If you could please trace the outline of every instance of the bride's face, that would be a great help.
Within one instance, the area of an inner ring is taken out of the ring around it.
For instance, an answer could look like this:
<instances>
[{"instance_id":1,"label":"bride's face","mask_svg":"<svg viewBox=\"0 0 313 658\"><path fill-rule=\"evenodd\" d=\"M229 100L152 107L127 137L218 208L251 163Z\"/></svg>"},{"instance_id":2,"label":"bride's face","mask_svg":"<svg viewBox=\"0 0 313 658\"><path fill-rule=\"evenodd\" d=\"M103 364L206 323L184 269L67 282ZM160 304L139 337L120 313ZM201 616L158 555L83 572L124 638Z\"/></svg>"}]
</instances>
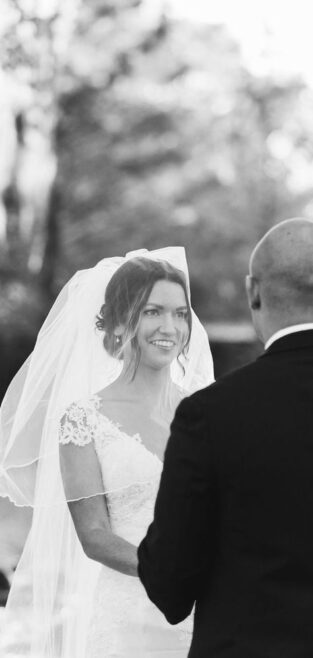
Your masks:
<instances>
[{"instance_id":1,"label":"bride's face","mask_svg":"<svg viewBox=\"0 0 313 658\"><path fill-rule=\"evenodd\" d=\"M142 355L139 363L157 369L168 366L178 355L182 350L188 338L187 304L184 290L180 284L164 280L156 282L146 303L142 310L136 338Z\"/></svg>"}]
</instances>

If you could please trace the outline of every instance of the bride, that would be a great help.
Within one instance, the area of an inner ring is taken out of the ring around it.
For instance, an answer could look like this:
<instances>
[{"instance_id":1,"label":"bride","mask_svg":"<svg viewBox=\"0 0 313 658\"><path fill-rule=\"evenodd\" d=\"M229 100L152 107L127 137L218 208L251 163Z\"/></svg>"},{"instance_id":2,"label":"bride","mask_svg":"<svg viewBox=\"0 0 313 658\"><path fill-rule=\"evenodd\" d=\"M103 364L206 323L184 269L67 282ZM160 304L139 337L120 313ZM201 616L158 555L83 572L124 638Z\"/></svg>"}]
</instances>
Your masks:
<instances>
[{"instance_id":1,"label":"bride","mask_svg":"<svg viewBox=\"0 0 313 658\"><path fill-rule=\"evenodd\" d=\"M148 599L137 575L137 548L152 519L170 424L180 399L213 381L212 359L206 333L190 307L187 269L183 248L168 248L153 252L141 251L128 254L125 259L104 259L95 268L77 273L60 294L40 333L33 353L11 384L2 406L1 439L0 494L9 496L17 505L32 505L34 509L32 527L15 575L7 607L7 629L2 642L2 656L30 656L36 658L181 658L187 657L191 636L191 619L174 627L169 626L163 616Z\"/></svg>"}]
</instances>

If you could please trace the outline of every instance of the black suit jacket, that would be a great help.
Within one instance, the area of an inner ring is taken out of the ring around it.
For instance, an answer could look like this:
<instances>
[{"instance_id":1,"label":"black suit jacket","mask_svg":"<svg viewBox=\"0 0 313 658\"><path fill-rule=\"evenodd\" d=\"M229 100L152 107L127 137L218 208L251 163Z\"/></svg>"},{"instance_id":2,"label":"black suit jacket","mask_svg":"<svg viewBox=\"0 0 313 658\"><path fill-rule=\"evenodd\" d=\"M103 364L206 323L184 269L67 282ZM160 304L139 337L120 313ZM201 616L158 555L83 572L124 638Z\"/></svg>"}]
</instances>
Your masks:
<instances>
[{"instance_id":1,"label":"black suit jacket","mask_svg":"<svg viewBox=\"0 0 313 658\"><path fill-rule=\"evenodd\" d=\"M179 407L172 425L155 511L155 518L139 548L139 574L150 598L173 625L187 617L196 601L194 632L189 658L313 658L313 331L308 330L282 337L254 362L184 400Z\"/></svg>"}]
</instances>

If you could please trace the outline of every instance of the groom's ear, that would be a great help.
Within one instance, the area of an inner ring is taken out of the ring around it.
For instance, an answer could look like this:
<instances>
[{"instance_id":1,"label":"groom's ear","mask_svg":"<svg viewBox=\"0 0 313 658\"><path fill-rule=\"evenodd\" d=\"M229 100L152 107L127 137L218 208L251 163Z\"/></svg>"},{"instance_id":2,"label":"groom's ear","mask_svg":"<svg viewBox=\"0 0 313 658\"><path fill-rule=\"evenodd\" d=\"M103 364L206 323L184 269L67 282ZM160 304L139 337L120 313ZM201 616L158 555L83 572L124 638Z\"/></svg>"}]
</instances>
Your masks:
<instances>
[{"instance_id":1,"label":"groom's ear","mask_svg":"<svg viewBox=\"0 0 313 658\"><path fill-rule=\"evenodd\" d=\"M247 275L245 280L246 286L246 290L248 299L249 307L253 310L257 310L261 308L261 299L260 294L259 283L257 279L251 275Z\"/></svg>"}]
</instances>

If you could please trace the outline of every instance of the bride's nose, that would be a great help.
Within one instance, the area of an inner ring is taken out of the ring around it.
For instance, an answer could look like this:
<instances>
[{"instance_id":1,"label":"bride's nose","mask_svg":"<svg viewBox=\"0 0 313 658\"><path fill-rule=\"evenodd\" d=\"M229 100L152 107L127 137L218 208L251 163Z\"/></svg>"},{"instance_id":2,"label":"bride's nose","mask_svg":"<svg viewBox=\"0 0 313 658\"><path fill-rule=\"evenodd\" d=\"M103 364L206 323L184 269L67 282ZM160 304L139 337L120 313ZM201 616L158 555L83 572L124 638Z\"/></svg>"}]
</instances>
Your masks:
<instances>
[{"instance_id":1,"label":"bride's nose","mask_svg":"<svg viewBox=\"0 0 313 658\"><path fill-rule=\"evenodd\" d=\"M162 321L160 327L160 331L167 334L175 333L176 329L174 319L172 313L164 313L162 317Z\"/></svg>"}]
</instances>

